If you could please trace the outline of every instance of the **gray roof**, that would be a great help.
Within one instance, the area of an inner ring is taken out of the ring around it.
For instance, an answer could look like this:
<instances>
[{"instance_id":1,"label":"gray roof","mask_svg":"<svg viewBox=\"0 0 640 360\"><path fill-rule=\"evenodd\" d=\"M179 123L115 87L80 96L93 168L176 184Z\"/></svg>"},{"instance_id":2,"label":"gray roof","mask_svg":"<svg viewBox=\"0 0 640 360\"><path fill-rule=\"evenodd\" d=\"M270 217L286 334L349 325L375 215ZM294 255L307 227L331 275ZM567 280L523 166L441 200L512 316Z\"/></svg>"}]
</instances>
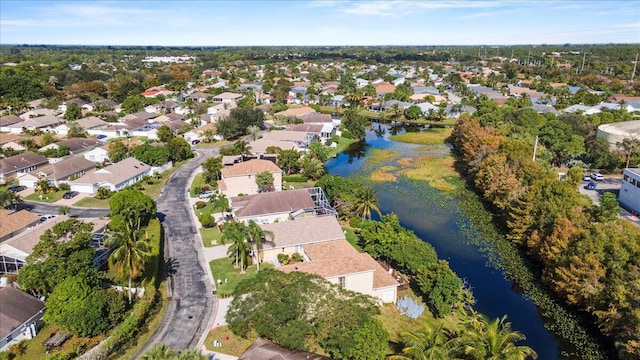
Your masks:
<instances>
[{"instance_id":1,"label":"gray roof","mask_svg":"<svg viewBox=\"0 0 640 360\"><path fill-rule=\"evenodd\" d=\"M43 302L31 295L21 291L10 286L0 288L0 319L0 339L3 339L11 333L15 329L41 311L46 307Z\"/></svg>"},{"instance_id":2,"label":"gray roof","mask_svg":"<svg viewBox=\"0 0 640 360\"><path fill-rule=\"evenodd\" d=\"M319 360L331 360L331 358L325 357L317 354L306 352L302 352L289 350L267 340L258 337L253 343L237 360Z\"/></svg>"},{"instance_id":3,"label":"gray roof","mask_svg":"<svg viewBox=\"0 0 640 360\"><path fill-rule=\"evenodd\" d=\"M31 171L30 174L36 176L41 173L46 174L48 180L62 180L67 178L72 175L95 168L95 163L79 156L72 156L55 163L47 165L39 169Z\"/></svg>"},{"instance_id":4,"label":"gray roof","mask_svg":"<svg viewBox=\"0 0 640 360\"><path fill-rule=\"evenodd\" d=\"M76 152L80 150L92 147L98 145L99 141L97 139L89 138L69 138L55 143L59 146L63 145L67 146L71 152Z\"/></svg>"},{"instance_id":5,"label":"gray roof","mask_svg":"<svg viewBox=\"0 0 640 360\"><path fill-rule=\"evenodd\" d=\"M286 247L296 245L345 239L345 235L337 219L333 216L322 216L318 217L303 217L296 220L269 224L261 224L260 227L264 230L273 232L273 242L275 247Z\"/></svg>"},{"instance_id":6,"label":"gray roof","mask_svg":"<svg viewBox=\"0 0 640 360\"><path fill-rule=\"evenodd\" d=\"M6 115L8 116L4 116L0 117L0 126L6 126L21 122L24 120L15 115Z\"/></svg>"},{"instance_id":7,"label":"gray roof","mask_svg":"<svg viewBox=\"0 0 640 360\"><path fill-rule=\"evenodd\" d=\"M147 173L151 170L150 166L133 158L128 158L121 161L101 169L85 175L71 182L73 183L86 184L94 184L104 182L108 182L115 185L122 183L141 174Z\"/></svg>"},{"instance_id":8,"label":"gray roof","mask_svg":"<svg viewBox=\"0 0 640 360\"><path fill-rule=\"evenodd\" d=\"M0 159L0 173L5 174L11 173L20 170L27 168L31 166L36 166L48 163L47 158L39 154L32 152L27 152L20 154L9 157L8 158Z\"/></svg>"}]
</instances>

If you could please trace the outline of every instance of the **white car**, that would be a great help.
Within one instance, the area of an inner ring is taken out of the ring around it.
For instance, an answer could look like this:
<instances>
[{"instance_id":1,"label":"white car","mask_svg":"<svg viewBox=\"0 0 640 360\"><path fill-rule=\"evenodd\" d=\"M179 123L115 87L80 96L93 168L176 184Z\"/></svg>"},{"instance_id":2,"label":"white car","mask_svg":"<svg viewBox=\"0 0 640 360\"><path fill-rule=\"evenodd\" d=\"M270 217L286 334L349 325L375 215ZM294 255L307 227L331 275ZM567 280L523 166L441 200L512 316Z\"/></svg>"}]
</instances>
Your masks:
<instances>
[{"instance_id":1,"label":"white car","mask_svg":"<svg viewBox=\"0 0 640 360\"><path fill-rule=\"evenodd\" d=\"M207 199L213 195L214 193L214 191L212 191L208 190L210 191L205 191L199 194L199 199Z\"/></svg>"},{"instance_id":2,"label":"white car","mask_svg":"<svg viewBox=\"0 0 640 360\"><path fill-rule=\"evenodd\" d=\"M598 181L602 181L604 180L604 176L602 174L598 173L593 173L595 174L591 174L591 178L594 180Z\"/></svg>"}]
</instances>

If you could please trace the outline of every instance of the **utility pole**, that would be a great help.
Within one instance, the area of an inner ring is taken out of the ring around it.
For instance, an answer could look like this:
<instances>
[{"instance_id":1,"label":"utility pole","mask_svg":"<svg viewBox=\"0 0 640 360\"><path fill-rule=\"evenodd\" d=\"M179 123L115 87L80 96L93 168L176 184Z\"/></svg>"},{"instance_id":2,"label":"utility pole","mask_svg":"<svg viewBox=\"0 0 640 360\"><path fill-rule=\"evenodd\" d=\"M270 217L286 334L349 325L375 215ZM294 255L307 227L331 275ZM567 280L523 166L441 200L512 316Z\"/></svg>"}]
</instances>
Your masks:
<instances>
[{"instance_id":1,"label":"utility pole","mask_svg":"<svg viewBox=\"0 0 640 360\"><path fill-rule=\"evenodd\" d=\"M634 62L633 73L632 71L631 82L633 83L636 70L638 59L638 54L637 52L636 57Z\"/></svg>"},{"instance_id":2,"label":"utility pole","mask_svg":"<svg viewBox=\"0 0 640 360\"><path fill-rule=\"evenodd\" d=\"M585 53L584 51L582 64L580 72L581 73L583 72L586 58L586 51Z\"/></svg>"}]
</instances>

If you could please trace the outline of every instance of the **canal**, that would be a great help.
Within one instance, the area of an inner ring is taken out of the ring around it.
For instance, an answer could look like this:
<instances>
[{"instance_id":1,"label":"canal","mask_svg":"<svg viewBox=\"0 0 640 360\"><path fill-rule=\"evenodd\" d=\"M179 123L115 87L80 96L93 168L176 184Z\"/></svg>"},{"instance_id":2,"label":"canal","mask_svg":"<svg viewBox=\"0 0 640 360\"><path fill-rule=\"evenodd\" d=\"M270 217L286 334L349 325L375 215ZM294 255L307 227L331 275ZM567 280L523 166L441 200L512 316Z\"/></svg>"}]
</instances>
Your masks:
<instances>
[{"instance_id":1,"label":"canal","mask_svg":"<svg viewBox=\"0 0 640 360\"><path fill-rule=\"evenodd\" d=\"M397 213L403 226L414 231L417 236L434 246L440 258L447 260L454 271L470 285L476 300L475 309L492 318L507 316L513 330L517 330L526 336L526 340L517 344L531 346L538 354L538 359L560 359L560 343L544 326L544 319L540 316L534 303L519 292L513 281L506 280L502 271L489 265L486 257L476 246L469 244L465 230L471 224L460 209L456 198L429 186L425 182L409 180L400 175L395 182L383 182L370 184L376 191L380 201L380 209L382 213ZM366 161L372 149L392 150L406 157L417 156L420 145L405 144L389 140L387 128L384 134L368 131L365 148L350 148L327 162L326 166L330 175L365 177L383 164ZM447 152L448 148L443 146L435 152Z\"/></svg>"}]
</instances>

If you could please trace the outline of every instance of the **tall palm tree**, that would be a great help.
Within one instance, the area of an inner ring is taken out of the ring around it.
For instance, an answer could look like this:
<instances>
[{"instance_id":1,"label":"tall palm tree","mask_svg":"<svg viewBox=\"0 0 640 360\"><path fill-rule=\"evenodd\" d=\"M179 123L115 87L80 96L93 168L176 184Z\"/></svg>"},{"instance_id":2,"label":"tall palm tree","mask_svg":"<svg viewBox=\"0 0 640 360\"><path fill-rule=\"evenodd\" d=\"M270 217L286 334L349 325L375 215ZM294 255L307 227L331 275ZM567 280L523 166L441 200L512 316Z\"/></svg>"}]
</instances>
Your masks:
<instances>
[{"instance_id":1,"label":"tall palm tree","mask_svg":"<svg viewBox=\"0 0 640 360\"><path fill-rule=\"evenodd\" d=\"M471 356L475 359L499 360L503 359L514 360L523 360L529 358L537 359L537 354L534 350L527 346L518 346L514 344L526 338L522 333L511 330L511 323L506 322L506 316L492 320L482 315L478 315L476 319L468 323L464 348L464 353Z\"/></svg>"},{"instance_id":2,"label":"tall palm tree","mask_svg":"<svg viewBox=\"0 0 640 360\"><path fill-rule=\"evenodd\" d=\"M254 141L260 136L261 131L259 127L255 125L252 125L247 128L247 134L249 134Z\"/></svg>"},{"instance_id":3,"label":"tall palm tree","mask_svg":"<svg viewBox=\"0 0 640 360\"><path fill-rule=\"evenodd\" d=\"M247 233L251 244L255 245L255 250L251 249L255 255L257 270L258 272L260 269L260 262L259 253L262 249L262 244L267 238L271 241L273 241L274 235L273 231L263 230L255 221L251 220L247 228Z\"/></svg>"},{"instance_id":4,"label":"tall palm tree","mask_svg":"<svg viewBox=\"0 0 640 360\"><path fill-rule=\"evenodd\" d=\"M146 239L140 239L138 231L134 230L130 220L123 225L123 229L117 232L111 237L110 246L113 250L108 262L111 268L115 268L118 275L123 278L128 278L128 285L129 289L128 294L129 302L132 302L131 293L132 281L143 272L145 263L150 256L150 248Z\"/></svg>"},{"instance_id":5,"label":"tall palm tree","mask_svg":"<svg viewBox=\"0 0 640 360\"><path fill-rule=\"evenodd\" d=\"M176 355L170 347L162 343L158 343L145 352L141 357L142 360L169 360L175 358L175 354Z\"/></svg>"},{"instance_id":6,"label":"tall palm tree","mask_svg":"<svg viewBox=\"0 0 640 360\"><path fill-rule=\"evenodd\" d=\"M251 245L247 242L248 234L247 226L242 223L233 221L225 223L222 227L222 231L221 242L223 243L231 242L231 245L228 250L228 256L235 256L235 267L240 267L241 273L245 272L247 260L248 260L248 254L251 249Z\"/></svg>"},{"instance_id":7,"label":"tall palm tree","mask_svg":"<svg viewBox=\"0 0 640 360\"><path fill-rule=\"evenodd\" d=\"M422 328L414 333L408 332L403 332L400 334L403 347L401 355L392 356L391 359L435 360L445 360L452 359L457 348L455 340L447 329L445 329L442 321L437 321L434 323L425 322Z\"/></svg>"},{"instance_id":8,"label":"tall palm tree","mask_svg":"<svg viewBox=\"0 0 640 360\"><path fill-rule=\"evenodd\" d=\"M328 147L327 147L319 141L314 141L309 144L307 148L308 152L308 156L317 160L323 163L327 161L329 157L330 152Z\"/></svg>"},{"instance_id":9,"label":"tall palm tree","mask_svg":"<svg viewBox=\"0 0 640 360\"><path fill-rule=\"evenodd\" d=\"M367 218L371 219L372 215L372 211L376 212L381 217L381 213L379 209L379 201L374 191L369 187L361 187L356 193L356 201L358 204L355 210L356 215L360 216L364 219Z\"/></svg>"}]
</instances>

